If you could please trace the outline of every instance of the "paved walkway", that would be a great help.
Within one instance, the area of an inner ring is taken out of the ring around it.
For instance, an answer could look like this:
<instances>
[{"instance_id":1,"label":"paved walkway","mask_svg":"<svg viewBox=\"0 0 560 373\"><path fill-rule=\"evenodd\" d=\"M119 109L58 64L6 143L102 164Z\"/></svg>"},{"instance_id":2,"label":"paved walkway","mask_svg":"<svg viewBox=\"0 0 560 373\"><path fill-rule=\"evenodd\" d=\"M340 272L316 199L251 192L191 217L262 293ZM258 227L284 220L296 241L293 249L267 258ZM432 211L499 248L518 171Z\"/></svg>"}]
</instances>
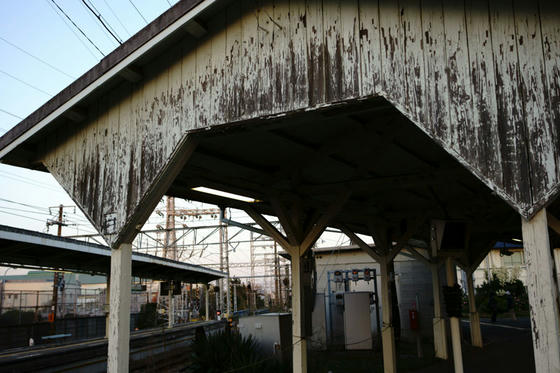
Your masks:
<instances>
[{"instance_id":1,"label":"paved walkway","mask_svg":"<svg viewBox=\"0 0 560 373\"><path fill-rule=\"evenodd\" d=\"M522 318L518 320L499 320L494 324L488 319L481 320L481 325L484 343L483 349L473 347L468 343L463 343L464 373L499 373L503 372L512 373L535 373L533 351L530 327L530 322L528 318ZM453 361L439 361L435 365L419 370L414 373L454 373ZM469 322L462 322L464 338L469 339Z\"/></svg>"}]
</instances>

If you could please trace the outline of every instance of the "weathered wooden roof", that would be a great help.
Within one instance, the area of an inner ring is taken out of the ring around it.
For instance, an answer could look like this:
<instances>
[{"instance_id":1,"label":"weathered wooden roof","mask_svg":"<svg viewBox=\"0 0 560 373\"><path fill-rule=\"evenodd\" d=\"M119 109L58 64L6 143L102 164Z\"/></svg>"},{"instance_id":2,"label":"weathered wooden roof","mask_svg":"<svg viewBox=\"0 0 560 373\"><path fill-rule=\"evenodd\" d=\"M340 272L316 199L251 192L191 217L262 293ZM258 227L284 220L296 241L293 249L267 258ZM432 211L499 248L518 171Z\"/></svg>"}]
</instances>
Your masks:
<instances>
[{"instance_id":1,"label":"weathered wooden roof","mask_svg":"<svg viewBox=\"0 0 560 373\"><path fill-rule=\"evenodd\" d=\"M53 116L41 132L20 144L12 135L0 140L2 161L27 167L47 167L95 225L113 244L122 230L135 224L133 216L145 208L146 198L179 154L193 154L169 189L170 194L197 199L211 199L190 189L201 184L261 197L260 211L270 212L270 195L299 196L306 208L317 209L338 195L340 188L352 188L352 198L337 222L351 225L357 231L367 231L367 220L376 217L397 222L421 211L438 210L431 215L499 223L488 225L494 234L516 234L516 216L497 196L526 218L555 199L560 183L560 143L557 132L560 121L560 5L554 1L531 2L461 1L294 1L275 0L257 2L247 0L230 3L204 1L190 11L183 5L185 23L197 8L207 6L208 12L196 16L207 32L201 36L171 31L176 22L152 35L163 43L147 43L135 66L141 81L108 80L99 88L100 96L84 97L78 109L83 121ZM347 136L351 142L331 149L325 147ZM115 238L106 230L109 218L117 228Z\"/></svg>"}]
</instances>

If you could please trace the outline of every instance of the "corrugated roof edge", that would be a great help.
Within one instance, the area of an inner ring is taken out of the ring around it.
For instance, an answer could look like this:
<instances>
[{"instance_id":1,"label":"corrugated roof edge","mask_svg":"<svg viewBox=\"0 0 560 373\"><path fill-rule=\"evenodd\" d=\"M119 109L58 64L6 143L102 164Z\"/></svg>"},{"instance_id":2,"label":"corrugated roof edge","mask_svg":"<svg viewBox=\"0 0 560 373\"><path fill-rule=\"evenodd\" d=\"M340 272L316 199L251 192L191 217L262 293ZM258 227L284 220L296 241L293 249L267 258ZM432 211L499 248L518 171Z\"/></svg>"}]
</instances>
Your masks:
<instances>
[{"instance_id":1,"label":"corrugated roof edge","mask_svg":"<svg viewBox=\"0 0 560 373\"><path fill-rule=\"evenodd\" d=\"M44 233L18 228L8 226L4 225L0 225L0 232L9 232L33 236L44 239L48 239L56 241L71 243L104 250L108 252L107 256L110 256L111 248L107 246L78 240L70 238L56 236ZM166 263L169 265L182 265L198 269L199 271L214 275L218 277L226 277L226 273L202 266L196 264L180 262L170 259L151 255L137 252L133 252L132 255L134 261L149 260L155 260Z\"/></svg>"},{"instance_id":2,"label":"corrugated roof edge","mask_svg":"<svg viewBox=\"0 0 560 373\"><path fill-rule=\"evenodd\" d=\"M105 57L97 64L24 119L0 138L0 150L3 149L73 97L127 57L162 31L205 0L182 0L158 17Z\"/></svg>"}]
</instances>

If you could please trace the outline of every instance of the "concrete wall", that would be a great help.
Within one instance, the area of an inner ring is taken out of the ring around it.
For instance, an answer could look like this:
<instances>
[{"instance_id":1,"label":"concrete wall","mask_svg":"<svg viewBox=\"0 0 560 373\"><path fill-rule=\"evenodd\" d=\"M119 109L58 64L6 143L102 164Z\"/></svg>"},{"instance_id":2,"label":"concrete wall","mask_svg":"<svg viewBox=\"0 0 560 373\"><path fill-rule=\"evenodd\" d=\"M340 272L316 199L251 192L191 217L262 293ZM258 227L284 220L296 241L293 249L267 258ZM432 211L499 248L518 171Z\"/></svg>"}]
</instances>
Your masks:
<instances>
[{"instance_id":1,"label":"concrete wall","mask_svg":"<svg viewBox=\"0 0 560 373\"><path fill-rule=\"evenodd\" d=\"M292 322L290 313L269 313L260 315L245 317L239 319L238 327L241 334L245 337L251 335L257 342L263 352L268 355L276 355L280 358L289 360L291 356L291 349L292 331L291 324Z\"/></svg>"}]
</instances>

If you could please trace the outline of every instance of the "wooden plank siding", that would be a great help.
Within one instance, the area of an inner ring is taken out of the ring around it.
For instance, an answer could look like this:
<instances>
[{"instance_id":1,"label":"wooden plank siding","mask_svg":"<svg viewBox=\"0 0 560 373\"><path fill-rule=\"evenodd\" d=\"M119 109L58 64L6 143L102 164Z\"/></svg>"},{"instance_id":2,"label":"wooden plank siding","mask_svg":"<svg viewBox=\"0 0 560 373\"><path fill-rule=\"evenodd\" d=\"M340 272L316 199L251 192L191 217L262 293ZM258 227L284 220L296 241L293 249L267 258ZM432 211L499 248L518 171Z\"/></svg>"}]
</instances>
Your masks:
<instances>
[{"instance_id":1,"label":"wooden plank siding","mask_svg":"<svg viewBox=\"0 0 560 373\"><path fill-rule=\"evenodd\" d=\"M523 215L528 216L557 192L559 179L560 71L560 11L557 2L550 0L533 1L475 0L460 1L426 0L381 0L375 1L319 0L244 0L228 5L206 24L207 33L198 40L188 35L143 67L143 80L137 83L122 82L110 95L90 104L87 122L80 126L70 123L53 139L45 139L43 162L82 208L95 226L103 232L105 216L110 212L116 214L118 228L124 225L175 149L189 131L244 120L322 106L359 97L384 96L418 126Z\"/></svg>"}]
</instances>

